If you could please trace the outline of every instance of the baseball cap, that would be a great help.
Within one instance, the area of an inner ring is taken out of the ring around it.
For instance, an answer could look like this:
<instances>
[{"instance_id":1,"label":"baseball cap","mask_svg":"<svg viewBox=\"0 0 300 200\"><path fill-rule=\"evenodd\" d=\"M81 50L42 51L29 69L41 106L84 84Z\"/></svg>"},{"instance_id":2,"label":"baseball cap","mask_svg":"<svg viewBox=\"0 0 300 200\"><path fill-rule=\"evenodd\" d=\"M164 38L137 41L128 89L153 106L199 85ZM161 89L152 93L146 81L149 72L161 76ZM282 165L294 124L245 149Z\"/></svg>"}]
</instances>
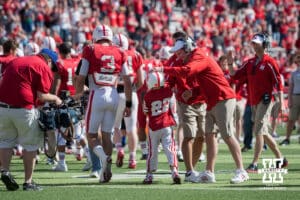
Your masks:
<instances>
[{"instance_id":1,"label":"baseball cap","mask_svg":"<svg viewBox=\"0 0 300 200\"><path fill-rule=\"evenodd\" d=\"M259 34L255 35L252 39L251 42L259 44L262 44L264 40L264 38L260 35Z\"/></svg>"},{"instance_id":2,"label":"baseball cap","mask_svg":"<svg viewBox=\"0 0 300 200\"><path fill-rule=\"evenodd\" d=\"M41 50L40 53L40 54L44 54L48 55L53 63L56 63L58 59L58 57L57 53L49 49L45 48Z\"/></svg>"},{"instance_id":3,"label":"baseball cap","mask_svg":"<svg viewBox=\"0 0 300 200\"><path fill-rule=\"evenodd\" d=\"M173 53L183 48L185 44L186 43L182 40L178 40L174 43L176 44L168 51L171 53Z\"/></svg>"}]
</instances>

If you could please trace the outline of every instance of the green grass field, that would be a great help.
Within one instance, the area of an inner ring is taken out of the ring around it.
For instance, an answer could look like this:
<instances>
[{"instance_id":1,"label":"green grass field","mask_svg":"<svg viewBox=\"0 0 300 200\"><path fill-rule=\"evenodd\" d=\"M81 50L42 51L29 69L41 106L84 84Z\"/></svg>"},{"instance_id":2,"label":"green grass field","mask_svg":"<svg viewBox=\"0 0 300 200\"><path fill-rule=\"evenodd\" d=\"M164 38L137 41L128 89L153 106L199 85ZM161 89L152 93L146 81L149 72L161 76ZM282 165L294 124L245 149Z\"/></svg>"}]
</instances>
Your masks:
<instances>
[{"instance_id":1,"label":"green grass field","mask_svg":"<svg viewBox=\"0 0 300 200\"><path fill-rule=\"evenodd\" d=\"M172 185L171 177L165 155L162 151L159 156L159 170L154 176L154 183L151 185L143 185L142 181L145 175L145 161L138 161L137 170L126 169L128 156L126 155L123 168L117 168L113 164L113 177L110 183L103 184L99 184L97 179L88 178L89 173L80 171L85 161L77 161L73 155L68 155L67 160L69 172L51 172L51 166L45 164L46 160L42 154L40 163L37 165L34 176L34 180L42 186L44 190L39 192L24 192L20 189L14 192L7 192L2 182L0 185L0 200L24 200L28 199L33 200L37 199L48 200L63 200L67 199L78 200L84 200L93 199L98 200L107 199L111 200L124 199L135 199L140 200L147 199L151 200L156 199L182 200L201 199L209 200L222 199L230 200L237 199L261 199L265 200L270 199L300 199L300 145L297 138L292 139L292 144L288 146L280 147L281 151L289 159L288 174L283 174L283 183L279 185L265 185L262 181L263 174L250 174L250 180L241 184L233 185L229 183L230 179L233 175L234 163L228 149L224 144L220 144L216 167L216 178L217 182L213 184L187 183L183 182L184 176L184 165L180 162L180 171L183 184L179 185ZM16 180L21 186L23 182L23 166L20 158L14 157L11 167L12 174L15 176ZM243 157L245 168L250 163L253 154L253 150L243 153ZM261 159L266 158L273 158L272 151L268 150L263 152ZM205 168L205 163L199 163L196 170L201 171ZM115 162L115 153L113 159Z\"/></svg>"}]
</instances>

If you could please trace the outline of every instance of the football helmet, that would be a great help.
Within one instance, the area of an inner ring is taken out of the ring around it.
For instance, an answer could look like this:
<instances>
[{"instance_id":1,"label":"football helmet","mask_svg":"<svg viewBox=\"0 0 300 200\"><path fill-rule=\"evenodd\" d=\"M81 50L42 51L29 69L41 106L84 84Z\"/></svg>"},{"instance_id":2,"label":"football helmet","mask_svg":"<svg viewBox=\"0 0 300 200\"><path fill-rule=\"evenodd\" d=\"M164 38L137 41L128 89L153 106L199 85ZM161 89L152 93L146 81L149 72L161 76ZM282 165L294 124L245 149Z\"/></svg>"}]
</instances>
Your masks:
<instances>
[{"instance_id":1,"label":"football helmet","mask_svg":"<svg viewBox=\"0 0 300 200\"><path fill-rule=\"evenodd\" d=\"M93 33L92 38L95 43L96 41L106 39L112 42L113 40L113 33L110 27L106 25L99 25L94 29Z\"/></svg>"},{"instance_id":2,"label":"football helmet","mask_svg":"<svg viewBox=\"0 0 300 200\"><path fill-rule=\"evenodd\" d=\"M127 37L124 35L120 33L116 34L115 34L113 38L113 43L118 46L124 49L124 50L128 50L129 43Z\"/></svg>"},{"instance_id":3,"label":"football helmet","mask_svg":"<svg viewBox=\"0 0 300 200\"><path fill-rule=\"evenodd\" d=\"M156 87L163 87L164 85L164 74L161 72L154 72L156 71L149 73L147 79L147 86L149 90Z\"/></svg>"}]
</instances>

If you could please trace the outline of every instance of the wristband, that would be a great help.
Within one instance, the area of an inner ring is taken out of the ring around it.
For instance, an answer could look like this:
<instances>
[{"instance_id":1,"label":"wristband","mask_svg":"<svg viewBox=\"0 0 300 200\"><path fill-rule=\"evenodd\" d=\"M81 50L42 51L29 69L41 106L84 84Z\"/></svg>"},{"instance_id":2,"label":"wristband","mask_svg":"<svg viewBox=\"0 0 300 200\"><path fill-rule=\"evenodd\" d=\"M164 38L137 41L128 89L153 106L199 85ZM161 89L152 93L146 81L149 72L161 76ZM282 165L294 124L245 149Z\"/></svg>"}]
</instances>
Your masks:
<instances>
[{"instance_id":1,"label":"wristband","mask_svg":"<svg viewBox=\"0 0 300 200\"><path fill-rule=\"evenodd\" d=\"M132 106L132 101L126 101L126 106L127 108L131 108Z\"/></svg>"}]
</instances>

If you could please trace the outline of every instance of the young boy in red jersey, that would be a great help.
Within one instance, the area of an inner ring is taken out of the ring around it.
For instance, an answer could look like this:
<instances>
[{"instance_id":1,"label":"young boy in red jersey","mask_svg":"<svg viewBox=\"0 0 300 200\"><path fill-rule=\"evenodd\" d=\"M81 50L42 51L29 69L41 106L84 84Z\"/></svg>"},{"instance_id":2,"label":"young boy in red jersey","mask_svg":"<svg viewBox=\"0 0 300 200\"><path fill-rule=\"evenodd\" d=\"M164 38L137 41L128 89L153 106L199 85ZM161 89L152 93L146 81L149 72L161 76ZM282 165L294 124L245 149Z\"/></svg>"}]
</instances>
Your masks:
<instances>
[{"instance_id":1,"label":"young boy in red jersey","mask_svg":"<svg viewBox=\"0 0 300 200\"><path fill-rule=\"evenodd\" d=\"M149 118L149 125L148 146L149 146L147 163L147 173L146 177L143 182L145 184L152 184L153 178L153 172L157 171L158 157L158 146L161 141L163 148L168 160L172 174L173 184L180 184L181 180L178 171L178 165L175 148L175 142L173 133L172 128L176 123L174 119L174 112L170 109L174 106L171 105L172 92L170 88L165 84L164 79L164 75L159 72L153 72L148 75L147 80L147 84L148 90L144 97L144 105L143 105L145 114L147 114Z\"/></svg>"}]
</instances>

